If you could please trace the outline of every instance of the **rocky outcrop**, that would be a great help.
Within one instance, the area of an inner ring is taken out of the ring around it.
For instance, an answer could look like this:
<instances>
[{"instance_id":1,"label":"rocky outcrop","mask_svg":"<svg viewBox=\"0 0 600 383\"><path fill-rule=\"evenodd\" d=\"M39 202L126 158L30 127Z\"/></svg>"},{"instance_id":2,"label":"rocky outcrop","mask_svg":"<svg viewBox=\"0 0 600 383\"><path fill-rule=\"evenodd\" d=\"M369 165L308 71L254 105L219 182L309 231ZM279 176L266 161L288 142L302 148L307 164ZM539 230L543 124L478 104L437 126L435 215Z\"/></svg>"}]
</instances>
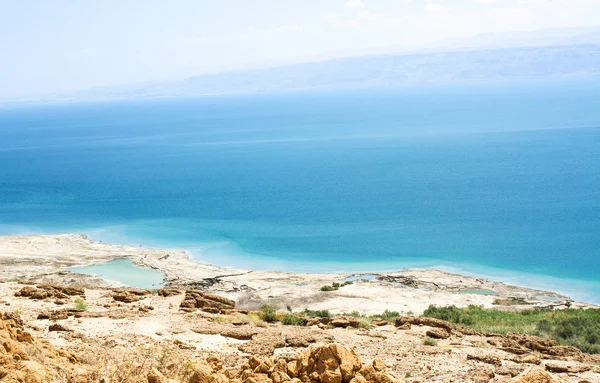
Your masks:
<instances>
[{"instance_id":1,"label":"rocky outcrop","mask_svg":"<svg viewBox=\"0 0 600 383\"><path fill-rule=\"evenodd\" d=\"M275 360L253 356L245 363L236 370L224 370L221 363L209 360L194 367L189 383L217 382L222 383L234 382L259 383L279 383L288 382L292 383L309 382L332 383L394 383L400 381L389 372L387 366L380 360L375 359L372 363L363 366L359 355L352 350L338 344L332 344L312 347L304 351L294 360L287 362L283 359ZM154 374L151 381L156 381Z\"/></svg>"},{"instance_id":2,"label":"rocky outcrop","mask_svg":"<svg viewBox=\"0 0 600 383\"><path fill-rule=\"evenodd\" d=\"M508 383L566 383L565 381L559 378L553 376L548 373L537 367L535 367L526 371L520 375L508 381Z\"/></svg>"},{"instance_id":3,"label":"rocky outcrop","mask_svg":"<svg viewBox=\"0 0 600 383\"><path fill-rule=\"evenodd\" d=\"M406 325L420 325L427 326L435 328L440 328L445 330L450 333L455 326L452 323L433 318L425 317L400 317L396 319L395 326L398 327L406 327Z\"/></svg>"},{"instance_id":4,"label":"rocky outcrop","mask_svg":"<svg viewBox=\"0 0 600 383\"><path fill-rule=\"evenodd\" d=\"M0 382L5 383L42 383L47 376L49 368L61 368L73 362L76 358L72 355L63 351L59 351L47 342L41 342L36 340L30 333L23 330L14 320L10 319L6 320L2 319L0 323ZM34 359L30 354L30 352L37 357ZM43 359L43 364L39 361ZM6 317L6 313L2 317Z\"/></svg>"},{"instance_id":5,"label":"rocky outcrop","mask_svg":"<svg viewBox=\"0 0 600 383\"><path fill-rule=\"evenodd\" d=\"M27 297L31 299L38 300L49 298L61 299L65 299L71 296L76 296L85 297L85 290L84 288L68 286L60 286L53 284L39 284L35 287L27 285L15 293L15 296L20 297Z\"/></svg>"},{"instance_id":6,"label":"rocky outcrop","mask_svg":"<svg viewBox=\"0 0 600 383\"><path fill-rule=\"evenodd\" d=\"M194 290L187 290L184 298L180 305L180 308L185 311L192 311L198 309L211 313L225 313L231 310L235 309L235 302L227 298Z\"/></svg>"},{"instance_id":7,"label":"rocky outcrop","mask_svg":"<svg viewBox=\"0 0 600 383\"><path fill-rule=\"evenodd\" d=\"M349 316L337 316L332 319L330 323L335 327L347 328L348 327L358 328L360 324L360 322L357 318Z\"/></svg>"},{"instance_id":8,"label":"rocky outcrop","mask_svg":"<svg viewBox=\"0 0 600 383\"><path fill-rule=\"evenodd\" d=\"M426 332L426 335L432 338L437 339L446 339L450 337L451 336L450 332L449 332L442 328L432 328Z\"/></svg>"},{"instance_id":9,"label":"rocky outcrop","mask_svg":"<svg viewBox=\"0 0 600 383\"><path fill-rule=\"evenodd\" d=\"M182 291L175 289L167 288L163 288L165 289L159 289L157 292L158 295L164 297L168 297L178 295L182 293Z\"/></svg>"},{"instance_id":10,"label":"rocky outcrop","mask_svg":"<svg viewBox=\"0 0 600 383\"><path fill-rule=\"evenodd\" d=\"M498 358L493 356L487 355L480 355L468 354L467 356L467 360L473 360L492 365L498 366L502 366L502 361Z\"/></svg>"},{"instance_id":11,"label":"rocky outcrop","mask_svg":"<svg viewBox=\"0 0 600 383\"><path fill-rule=\"evenodd\" d=\"M131 303L139 301L143 299L147 296L151 294L151 291L147 290L129 289L115 289L112 296L115 301L126 303Z\"/></svg>"}]
</instances>

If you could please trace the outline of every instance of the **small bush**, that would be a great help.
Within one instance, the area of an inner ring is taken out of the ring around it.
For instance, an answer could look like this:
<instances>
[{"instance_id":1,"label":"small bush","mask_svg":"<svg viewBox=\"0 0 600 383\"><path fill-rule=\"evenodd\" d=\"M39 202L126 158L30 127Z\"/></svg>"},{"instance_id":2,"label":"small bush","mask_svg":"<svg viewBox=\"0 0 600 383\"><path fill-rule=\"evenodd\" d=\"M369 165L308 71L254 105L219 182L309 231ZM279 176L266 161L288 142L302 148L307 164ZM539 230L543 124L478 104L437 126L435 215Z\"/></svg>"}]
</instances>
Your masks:
<instances>
[{"instance_id":1,"label":"small bush","mask_svg":"<svg viewBox=\"0 0 600 383\"><path fill-rule=\"evenodd\" d=\"M350 285L354 284L353 283L352 281L346 281L342 283L341 286L342 287Z\"/></svg>"},{"instance_id":2,"label":"small bush","mask_svg":"<svg viewBox=\"0 0 600 383\"><path fill-rule=\"evenodd\" d=\"M338 288L336 288L330 285L325 285L320 288L320 291L322 291L326 292L338 290Z\"/></svg>"},{"instance_id":3,"label":"small bush","mask_svg":"<svg viewBox=\"0 0 600 383\"><path fill-rule=\"evenodd\" d=\"M330 318L332 316L330 312L327 310L311 310L305 309L302 313L307 316L312 317L326 318Z\"/></svg>"},{"instance_id":4,"label":"small bush","mask_svg":"<svg viewBox=\"0 0 600 383\"><path fill-rule=\"evenodd\" d=\"M391 321L392 321L401 316L400 312L394 311L385 310L381 315L377 316L378 317L384 320Z\"/></svg>"},{"instance_id":5,"label":"small bush","mask_svg":"<svg viewBox=\"0 0 600 383\"><path fill-rule=\"evenodd\" d=\"M290 313L285 313L280 321L285 325L304 326L305 324L304 320Z\"/></svg>"},{"instance_id":6,"label":"small bush","mask_svg":"<svg viewBox=\"0 0 600 383\"><path fill-rule=\"evenodd\" d=\"M437 341L434 339L430 337L425 337L423 340L423 344L427 346L437 346Z\"/></svg>"},{"instance_id":7,"label":"small bush","mask_svg":"<svg viewBox=\"0 0 600 383\"><path fill-rule=\"evenodd\" d=\"M74 299L75 307L78 310L87 310L87 305L83 299L79 297L78 297Z\"/></svg>"},{"instance_id":8,"label":"small bush","mask_svg":"<svg viewBox=\"0 0 600 383\"><path fill-rule=\"evenodd\" d=\"M372 327L371 320L370 318L365 317L361 317L359 320L359 326L360 328L369 329Z\"/></svg>"},{"instance_id":9,"label":"small bush","mask_svg":"<svg viewBox=\"0 0 600 383\"><path fill-rule=\"evenodd\" d=\"M268 305L263 305L261 308L262 315L262 319L267 322L272 322L276 321L277 317L276 309L274 306Z\"/></svg>"}]
</instances>

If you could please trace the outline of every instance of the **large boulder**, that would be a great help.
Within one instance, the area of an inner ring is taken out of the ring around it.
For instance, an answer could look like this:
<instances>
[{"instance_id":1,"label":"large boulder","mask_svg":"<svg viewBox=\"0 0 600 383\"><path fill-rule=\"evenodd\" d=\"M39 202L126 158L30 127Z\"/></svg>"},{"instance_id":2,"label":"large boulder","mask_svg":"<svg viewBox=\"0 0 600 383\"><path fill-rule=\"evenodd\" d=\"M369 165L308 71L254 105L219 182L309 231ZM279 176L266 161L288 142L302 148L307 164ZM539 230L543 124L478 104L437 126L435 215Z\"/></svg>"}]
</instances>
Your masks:
<instances>
[{"instance_id":1,"label":"large boulder","mask_svg":"<svg viewBox=\"0 0 600 383\"><path fill-rule=\"evenodd\" d=\"M555 377L543 370L538 367L533 367L520 375L508 381L508 383L565 383L565 381L557 377Z\"/></svg>"},{"instance_id":2,"label":"large boulder","mask_svg":"<svg viewBox=\"0 0 600 383\"><path fill-rule=\"evenodd\" d=\"M45 283L43 284L39 284L35 287L31 286L26 286L15 293L15 296L20 297L27 297L31 299L38 300L49 298L64 299L70 296L76 296L85 297L85 289L80 287L68 286L61 286L53 284Z\"/></svg>"},{"instance_id":3,"label":"large boulder","mask_svg":"<svg viewBox=\"0 0 600 383\"><path fill-rule=\"evenodd\" d=\"M180 305L181 310L190 311L197 309L204 311L215 313L226 312L235 308L235 302L227 298L194 290L187 290L184 298Z\"/></svg>"}]
</instances>

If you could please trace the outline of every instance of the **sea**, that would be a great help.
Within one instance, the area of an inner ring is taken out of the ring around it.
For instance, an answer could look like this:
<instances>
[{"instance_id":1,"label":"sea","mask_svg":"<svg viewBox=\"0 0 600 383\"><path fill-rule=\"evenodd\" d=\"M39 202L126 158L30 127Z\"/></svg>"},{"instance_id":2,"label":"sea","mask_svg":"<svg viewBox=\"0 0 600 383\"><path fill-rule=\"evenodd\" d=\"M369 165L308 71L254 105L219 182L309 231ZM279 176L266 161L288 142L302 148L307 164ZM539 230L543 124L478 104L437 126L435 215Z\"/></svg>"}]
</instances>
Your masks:
<instances>
[{"instance_id":1,"label":"sea","mask_svg":"<svg viewBox=\"0 0 600 383\"><path fill-rule=\"evenodd\" d=\"M600 77L414 85L392 89L313 90L257 94L27 105L6 105L0 109L0 234L85 233L94 239L113 243L184 249L199 262L249 269L307 272L377 272L416 268L435 268L564 293L576 299L600 304Z\"/></svg>"}]
</instances>

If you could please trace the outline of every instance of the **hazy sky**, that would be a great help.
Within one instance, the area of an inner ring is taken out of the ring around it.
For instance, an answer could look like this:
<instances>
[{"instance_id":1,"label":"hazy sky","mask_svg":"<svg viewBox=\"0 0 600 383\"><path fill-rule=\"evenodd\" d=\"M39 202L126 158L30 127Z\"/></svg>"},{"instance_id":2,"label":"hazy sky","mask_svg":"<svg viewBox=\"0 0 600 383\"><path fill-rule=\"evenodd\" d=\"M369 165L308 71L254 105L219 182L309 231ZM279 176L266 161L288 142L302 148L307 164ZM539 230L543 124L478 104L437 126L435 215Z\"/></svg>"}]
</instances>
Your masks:
<instances>
[{"instance_id":1,"label":"hazy sky","mask_svg":"<svg viewBox=\"0 0 600 383\"><path fill-rule=\"evenodd\" d=\"M551 27L600 25L600 0L216 0L0 0L0 98L14 97L124 83L185 78L192 75L321 58L360 54L417 45L434 41L489 32L529 30Z\"/></svg>"}]
</instances>

